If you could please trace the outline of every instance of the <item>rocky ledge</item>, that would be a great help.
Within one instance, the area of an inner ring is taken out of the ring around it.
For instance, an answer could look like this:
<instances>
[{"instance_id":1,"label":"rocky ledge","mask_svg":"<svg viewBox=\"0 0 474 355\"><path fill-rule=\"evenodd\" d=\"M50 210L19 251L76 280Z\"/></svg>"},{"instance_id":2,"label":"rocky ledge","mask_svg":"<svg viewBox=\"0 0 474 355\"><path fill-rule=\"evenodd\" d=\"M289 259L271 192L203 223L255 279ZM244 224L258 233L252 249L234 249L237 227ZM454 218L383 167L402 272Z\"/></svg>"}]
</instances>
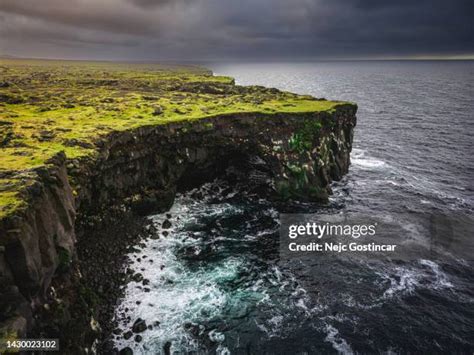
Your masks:
<instances>
[{"instance_id":1,"label":"rocky ledge","mask_svg":"<svg viewBox=\"0 0 474 355\"><path fill-rule=\"evenodd\" d=\"M94 138L91 143L83 139L70 143L73 138L64 136L61 144L81 145L86 153L68 155L68 149L61 149L35 166L28 166L17 169L11 167L11 161L0 172L3 196L13 196L18 200L3 208L4 213L0 215L0 331L3 337L15 338L38 334L48 336L48 321L73 329L84 352L92 350L101 328L96 319L101 306L91 285L82 278L81 269L87 270L88 253L77 253L77 244L84 240L89 244L95 243L89 234L99 230L113 229L114 220L166 210L170 207L177 191L191 188L219 177L235 183L244 184L248 191L273 199L283 200L292 199L315 201L326 201L331 192L330 183L341 178L348 170L357 108L354 104L322 101L305 97L304 104L315 100L313 108L265 111L243 109L204 115L198 119L183 119L154 122L118 129L110 129ZM2 149L18 148L21 153L23 147L10 145L19 138L14 115L3 126L9 128ZM270 95L262 100L275 100L275 95L294 95L260 87L254 94L261 99L263 93ZM44 132L36 137L41 146L49 140L56 147L60 134L56 131L49 136ZM221 100L223 85L199 87L208 96L216 89ZM4 111L12 113L21 102L3 104ZM231 82L230 87L235 91L249 93ZM97 243L106 255L107 245ZM292 106L301 99L291 96ZM93 263L98 263L97 254L92 253ZM101 85L122 85L121 81ZM180 90L190 90L190 86L183 85ZM161 112L153 111L151 115L162 115L161 106ZM19 191L12 195L12 186Z\"/></svg>"}]
</instances>

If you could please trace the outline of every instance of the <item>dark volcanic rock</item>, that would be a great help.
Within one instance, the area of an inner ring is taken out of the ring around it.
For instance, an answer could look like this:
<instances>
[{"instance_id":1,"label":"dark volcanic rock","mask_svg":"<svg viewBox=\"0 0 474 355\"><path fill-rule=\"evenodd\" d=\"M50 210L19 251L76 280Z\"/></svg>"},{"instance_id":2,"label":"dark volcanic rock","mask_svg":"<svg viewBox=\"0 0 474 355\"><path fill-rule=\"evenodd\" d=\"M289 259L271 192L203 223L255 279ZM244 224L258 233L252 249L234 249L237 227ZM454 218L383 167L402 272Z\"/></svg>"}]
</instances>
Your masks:
<instances>
[{"instance_id":1,"label":"dark volcanic rock","mask_svg":"<svg viewBox=\"0 0 474 355\"><path fill-rule=\"evenodd\" d=\"M139 333L144 332L147 328L146 321L140 318L138 318L134 323L132 327L132 331L135 333Z\"/></svg>"},{"instance_id":2,"label":"dark volcanic rock","mask_svg":"<svg viewBox=\"0 0 474 355\"><path fill-rule=\"evenodd\" d=\"M167 218L162 224L162 228L167 229L171 228L172 224L171 223Z\"/></svg>"},{"instance_id":3,"label":"dark volcanic rock","mask_svg":"<svg viewBox=\"0 0 474 355\"><path fill-rule=\"evenodd\" d=\"M119 355L133 355L133 350L131 348L127 347L120 350Z\"/></svg>"},{"instance_id":4,"label":"dark volcanic rock","mask_svg":"<svg viewBox=\"0 0 474 355\"><path fill-rule=\"evenodd\" d=\"M137 273L132 276L132 280L138 283L138 282L142 282L143 278L143 275L139 273Z\"/></svg>"},{"instance_id":5,"label":"dark volcanic rock","mask_svg":"<svg viewBox=\"0 0 474 355\"><path fill-rule=\"evenodd\" d=\"M170 355L171 344L172 346L171 342L166 342L164 346L163 345L163 350L165 355Z\"/></svg>"}]
</instances>

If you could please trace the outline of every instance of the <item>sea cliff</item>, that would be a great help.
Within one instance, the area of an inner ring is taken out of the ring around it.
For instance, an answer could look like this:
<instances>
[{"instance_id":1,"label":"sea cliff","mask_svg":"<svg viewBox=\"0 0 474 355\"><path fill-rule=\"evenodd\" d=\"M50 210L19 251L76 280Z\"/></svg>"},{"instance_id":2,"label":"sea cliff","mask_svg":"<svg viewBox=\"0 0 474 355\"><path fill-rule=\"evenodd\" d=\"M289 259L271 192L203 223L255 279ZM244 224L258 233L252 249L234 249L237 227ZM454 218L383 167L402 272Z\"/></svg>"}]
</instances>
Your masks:
<instances>
[{"instance_id":1,"label":"sea cliff","mask_svg":"<svg viewBox=\"0 0 474 355\"><path fill-rule=\"evenodd\" d=\"M81 266L88 260L78 260L76 246L81 235L105 223L113 223L113 217L129 214L143 215L169 209L177 191L191 188L219 177L245 186L248 191L275 200L295 199L313 201L326 201L331 192L330 183L348 172L357 107L352 103L328 101L259 87L240 87L230 78L213 76L208 70L192 67L171 67L98 63L21 61L3 61L0 68L3 72L0 90L0 307L0 333L15 339L34 334L37 323L43 322L52 304L62 304L63 323L67 324L71 317L68 309L72 301L83 303L88 327L97 332L100 326L94 319L94 294L81 279ZM84 341L84 348L93 347L93 336Z\"/></svg>"}]
</instances>

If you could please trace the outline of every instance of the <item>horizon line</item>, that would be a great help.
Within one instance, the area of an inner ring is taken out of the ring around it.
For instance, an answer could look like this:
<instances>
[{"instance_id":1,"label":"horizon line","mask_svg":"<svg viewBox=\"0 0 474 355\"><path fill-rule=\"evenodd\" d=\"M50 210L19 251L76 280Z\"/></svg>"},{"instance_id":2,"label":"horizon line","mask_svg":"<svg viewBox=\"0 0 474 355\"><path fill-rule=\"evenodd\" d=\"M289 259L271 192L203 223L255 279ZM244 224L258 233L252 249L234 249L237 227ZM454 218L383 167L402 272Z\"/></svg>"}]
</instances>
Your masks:
<instances>
[{"instance_id":1,"label":"horizon line","mask_svg":"<svg viewBox=\"0 0 474 355\"><path fill-rule=\"evenodd\" d=\"M201 58L191 59L153 59L149 58L143 59L104 59L82 58L39 57L34 57L18 56L6 54L0 54L0 59L21 60L39 60L62 61L79 61L102 62L133 63L189 63L222 62L237 63L235 62L250 63L288 63L292 62L297 63L324 62L332 61L336 62L381 61L474 61L474 54L460 55L434 56L426 56L422 55L416 56L388 57L373 57L323 58L275 59L260 59L256 58L242 59L241 58L232 60L228 58L214 59L205 59Z\"/></svg>"}]
</instances>

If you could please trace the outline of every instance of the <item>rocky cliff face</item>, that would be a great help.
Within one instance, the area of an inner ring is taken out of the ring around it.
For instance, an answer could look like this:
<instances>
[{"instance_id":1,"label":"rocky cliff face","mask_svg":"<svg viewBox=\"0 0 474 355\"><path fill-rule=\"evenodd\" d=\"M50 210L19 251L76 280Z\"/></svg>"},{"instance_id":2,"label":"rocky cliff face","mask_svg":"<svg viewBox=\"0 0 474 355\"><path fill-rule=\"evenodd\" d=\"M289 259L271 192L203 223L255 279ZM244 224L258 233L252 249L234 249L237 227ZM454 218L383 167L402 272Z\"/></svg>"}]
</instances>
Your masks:
<instances>
[{"instance_id":1,"label":"rocky cliff face","mask_svg":"<svg viewBox=\"0 0 474 355\"><path fill-rule=\"evenodd\" d=\"M61 154L51 160L45 168L34 171L36 183L27 188L28 206L24 211L0 220L0 327L2 332L21 338L34 324L33 316L44 303L48 288L58 271L68 266L74 258L76 237L75 222L76 214L92 223L109 211L115 209L130 209L141 214L169 208L177 191L195 186L220 176L246 185L249 190L276 199L328 200L331 181L338 180L348 171L356 109L356 105L340 105L330 112L271 115L257 114L230 115L189 122L177 122L163 125L147 126L128 131L110 133L97 142L97 157L80 160L68 160Z\"/></svg>"}]
</instances>

